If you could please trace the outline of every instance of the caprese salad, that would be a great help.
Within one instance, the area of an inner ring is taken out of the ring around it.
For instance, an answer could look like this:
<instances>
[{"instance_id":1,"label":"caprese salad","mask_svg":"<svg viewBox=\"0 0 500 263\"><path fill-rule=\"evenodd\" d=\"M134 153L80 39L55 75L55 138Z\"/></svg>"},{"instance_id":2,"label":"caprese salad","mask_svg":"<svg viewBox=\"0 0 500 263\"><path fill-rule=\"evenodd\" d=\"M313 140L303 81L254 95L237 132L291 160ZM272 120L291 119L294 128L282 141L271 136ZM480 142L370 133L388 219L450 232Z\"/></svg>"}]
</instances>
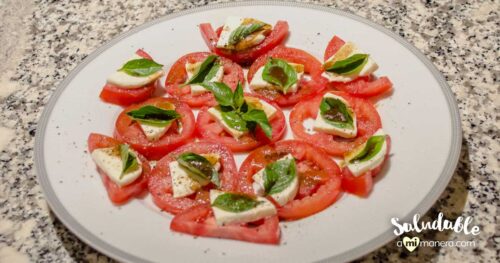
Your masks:
<instances>
[{"instance_id":1,"label":"caprese salad","mask_svg":"<svg viewBox=\"0 0 500 263\"><path fill-rule=\"evenodd\" d=\"M382 170L390 154L391 138L383 129L380 116L370 98L388 94L392 89L392 82L386 77L374 77L378 67L376 59L353 43L334 36L327 45L322 62L306 51L284 45L288 32L288 22L278 21L274 26L254 18L232 16L227 18L225 24L214 31L211 25L206 23L199 26L210 52L196 52L183 55L172 64L165 79L165 93L154 91L163 89L159 84L164 71L163 66L141 49L118 70L110 74L100 96L104 102L125 106L116 119L113 137L92 133L88 139L88 147L111 201L117 205L123 205L132 199L149 193L155 205L163 211L172 214L171 230L197 236L225 238L265 244L280 244L280 220L297 220L319 213L337 201L343 192L366 198L372 190L375 176ZM295 140L282 140L286 132L288 120ZM235 153L247 155L238 170L234 157Z\"/></svg>"}]
</instances>

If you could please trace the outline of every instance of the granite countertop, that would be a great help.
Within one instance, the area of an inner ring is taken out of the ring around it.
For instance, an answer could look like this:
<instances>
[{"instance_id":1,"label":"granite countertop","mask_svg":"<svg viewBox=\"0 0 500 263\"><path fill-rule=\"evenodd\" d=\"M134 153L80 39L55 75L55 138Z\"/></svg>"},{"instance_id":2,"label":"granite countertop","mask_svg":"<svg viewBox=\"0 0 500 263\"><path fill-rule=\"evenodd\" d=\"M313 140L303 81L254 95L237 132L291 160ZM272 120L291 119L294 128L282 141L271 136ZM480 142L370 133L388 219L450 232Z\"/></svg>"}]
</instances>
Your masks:
<instances>
[{"instance_id":1,"label":"granite countertop","mask_svg":"<svg viewBox=\"0 0 500 263\"><path fill-rule=\"evenodd\" d=\"M203 5L208 1L161 1L157 0L125 1L68 1L52 1L0 0L0 120L0 262L66 262L75 261L106 262L111 260L81 242L59 222L49 210L37 181L33 163L33 150L37 121L49 97L67 74L89 54L101 45L115 36L143 23L173 12ZM458 101L462 121L463 137L461 157L458 168L446 190L425 217L434 219L439 212L452 219L461 215L474 217L474 223L481 227L481 233L473 238L476 245L471 247L420 248L412 254L392 242L360 259L362 261L397 261L401 259L415 262L430 261L498 262L500 257L500 240L498 227L499 185L499 114L500 104L498 79L500 74L499 53L500 34L499 1L392 1L335 1L305 1L347 10L376 22L397 33L412 43L428 57L445 76ZM450 232L425 231L418 236L426 240L466 240L464 236Z\"/></svg>"}]
</instances>

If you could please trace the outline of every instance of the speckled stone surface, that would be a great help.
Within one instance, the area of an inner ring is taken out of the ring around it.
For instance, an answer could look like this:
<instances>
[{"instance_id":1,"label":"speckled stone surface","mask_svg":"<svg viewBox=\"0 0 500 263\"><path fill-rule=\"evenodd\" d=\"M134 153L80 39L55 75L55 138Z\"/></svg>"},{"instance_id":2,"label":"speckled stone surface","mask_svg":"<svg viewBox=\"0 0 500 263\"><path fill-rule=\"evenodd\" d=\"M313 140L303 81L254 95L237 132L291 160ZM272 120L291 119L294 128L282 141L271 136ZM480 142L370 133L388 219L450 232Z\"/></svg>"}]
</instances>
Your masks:
<instances>
[{"instance_id":1,"label":"speckled stone surface","mask_svg":"<svg viewBox=\"0 0 500 263\"><path fill-rule=\"evenodd\" d=\"M81 242L50 213L37 181L33 163L33 147L37 121L49 97L68 72L99 46L117 35L143 23L173 12L207 4L207 1L100 1L14 1L0 0L0 57L7 67L1 71L0 105L0 262L82 262L107 262L111 260ZM425 231L419 235L422 240L475 240L475 247L420 248L411 254L393 242L359 259L368 262L372 261L453 262L500 262L500 238L498 221L500 162L499 130L500 20L499 15L500 1L397 1L336 1L309 1L310 2L347 10L376 22L397 33L412 43L428 57L445 76L458 101L462 120L463 134L462 152L458 168L445 192L427 214L425 219L434 219L439 211L452 220L460 215L474 217L474 223L481 227L481 234L473 237L447 232Z\"/></svg>"}]
</instances>

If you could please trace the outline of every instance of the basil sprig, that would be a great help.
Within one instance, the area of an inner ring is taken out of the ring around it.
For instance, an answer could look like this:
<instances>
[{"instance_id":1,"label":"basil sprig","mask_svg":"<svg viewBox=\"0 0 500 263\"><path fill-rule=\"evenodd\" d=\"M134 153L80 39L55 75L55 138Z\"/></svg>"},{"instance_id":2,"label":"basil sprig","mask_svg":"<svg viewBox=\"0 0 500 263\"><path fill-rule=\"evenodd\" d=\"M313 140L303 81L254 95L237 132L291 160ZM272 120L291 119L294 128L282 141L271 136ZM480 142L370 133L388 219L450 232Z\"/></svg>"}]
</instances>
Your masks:
<instances>
[{"instance_id":1,"label":"basil sprig","mask_svg":"<svg viewBox=\"0 0 500 263\"><path fill-rule=\"evenodd\" d=\"M122 171L120 176L119 179L122 179L125 174L132 171L137 170L138 166L137 156L131 152L128 145L126 144L121 144L119 147L121 159L122 161Z\"/></svg>"},{"instance_id":2,"label":"basil sprig","mask_svg":"<svg viewBox=\"0 0 500 263\"><path fill-rule=\"evenodd\" d=\"M184 85L198 84L201 83L210 81L217 73L221 66L221 65L218 60L218 56L214 55L209 55L202 63L197 71Z\"/></svg>"},{"instance_id":3,"label":"basil sprig","mask_svg":"<svg viewBox=\"0 0 500 263\"><path fill-rule=\"evenodd\" d=\"M261 202L249 196L241 194L225 193L220 195L213 201L212 206L217 207L225 211L236 213L246 211L254 208L258 206Z\"/></svg>"},{"instance_id":4,"label":"basil sprig","mask_svg":"<svg viewBox=\"0 0 500 263\"><path fill-rule=\"evenodd\" d=\"M262 76L263 80L267 81L267 82L282 88L284 94L286 94L292 85L294 85L298 80L298 76L295 68L288 63L284 60L275 58L269 58L263 69Z\"/></svg>"},{"instance_id":5,"label":"basil sprig","mask_svg":"<svg viewBox=\"0 0 500 263\"><path fill-rule=\"evenodd\" d=\"M154 126L159 127L165 127L169 125L173 121L181 117L175 110L168 110L162 109L151 105L147 105L135 110L133 110L126 113L129 116L134 120L142 124Z\"/></svg>"},{"instance_id":6,"label":"basil sprig","mask_svg":"<svg viewBox=\"0 0 500 263\"><path fill-rule=\"evenodd\" d=\"M204 157L195 153L191 152L185 152L177 157L177 160L180 166L188 171L188 176L203 185L213 182L217 187L220 187L220 182L218 174L213 165Z\"/></svg>"},{"instance_id":7,"label":"basil sprig","mask_svg":"<svg viewBox=\"0 0 500 263\"><path fill-rule=\"evenodd\" d=\"M367 54L355 54L343 60L337 61L332 65L326 68L325 70L329 72L331 72L342 75L349 75L359 73L364 66L368 60L369 55Z\"/></svg>"},{"instance_id":8,"label":"basil sprig","mask_svg":"<svg viewBox=\"0 0 500 263\"><path fill-rule=\"evenodd\" d=\"M320 113L323 119L330 124L338 127L343 128L353 129L354 127L352 113L345 103L339 99L330 97L325 97L327 98L323 98L320 104Z\"/></svg>"},{"instance_id":9,"label":"basil sprig","mask_svg":"<svg viewBox=\"0 0 500 263\"><path fill-rule=\"evenodd\" d=\"M295 159L291 158L292 159L279 160L275 162L268 164L265 169L264 178L264 189L267 194L273 194L278 193L282 191L291 184L297 175Z\"/></svg>"},{"instance_id":10,"label":"basil sprig","mask_svg":"<svg viewBox=\"0 0 500 263\"><path fill-rule=\"evenodd\" d=\"M211 82L209 83L205 83L199 84L213 93L215 98L219 105L221 110L221 114L224 122L234 129L241 131L254 131L257 125L263 130L267 137L272 138L272 128L264 111L260 109L251 108L244 100L243 89L239 82L234 93L231 90L226 84L218 82Z\"/></svg>"},{"instance_id":11,"label":"basil sprig","mask_svg":"<svg viewBox=\"0 0 500 263\"><path fill-rule=\"evenodd\" d=\"M265 26L265 23L259 22L255 23L253 23L245 25L241 25L238 27L230 34L228 43L231 45L235 45L236 44L248 36L257 31L258 31Z\"/></svg>"},{"instance_id":12,"label":"basil sprig","mask_svg":"<svg viewBox=\"0 0 500 263\"><path fill-rule=\"evenodd\" d=\"M118 71L122 71L129 75L133 76L142 77L148 76L157 72L162 69L163 65L159 64L152 60L143 58L139 58L141 59L134 59L127 62Z\"/></svg>"},{"instance_id":13,"label":"basil sprig","mask_svg":"<svg viewBox=\"0 0 500 263\"><path fill-rule=\"evenodd\" d=\"M386 137L385 135L377 135L369 138L366 143L364 148L355 156L348 162L351 163L357 163L364 162L369 160L379 153L381 150L385 141Z\"/></svg>"}]
</instances>

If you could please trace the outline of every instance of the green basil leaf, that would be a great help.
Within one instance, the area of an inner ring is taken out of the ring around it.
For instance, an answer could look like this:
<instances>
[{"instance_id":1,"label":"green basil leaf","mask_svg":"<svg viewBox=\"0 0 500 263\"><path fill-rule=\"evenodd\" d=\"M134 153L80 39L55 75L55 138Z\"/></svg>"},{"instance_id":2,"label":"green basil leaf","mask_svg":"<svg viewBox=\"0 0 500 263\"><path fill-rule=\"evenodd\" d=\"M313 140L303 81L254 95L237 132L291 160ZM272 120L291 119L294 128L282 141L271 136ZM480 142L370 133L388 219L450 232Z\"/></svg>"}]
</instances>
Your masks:
<instances>
[{"instance_id":1,"label":"green basil leaf","mask_svg":"<svg viewBox=\"0 0 500 263\"><path fill-rule=\"evenodd\" d=\"M216 207L229 212L237 213L249 210L254 208L258 206L261 202L249 196L241 194L225 193L220 195L213 201L212 206Z\"/></svg>"},{"instance_id":2,"label":"green basil leaf","mask_svg":"<svg viewBox=\"0 0 500 263\"><path fill-rule=\"evenodd\" d=\"M163 65L159 64L152 60L148 59L140 58L142 59L134 59L129 61L125 64L122 67L119 71L122 71L129 75L133 76L137 76L141 77L148 76L162 69Z\"/></svg>"},{"instance_id":3,"label":"green basil leaf","mask_svg":"<svg viewBox=\"0 0 500 263\"><path fill-rule=\"evenodd\" d=\"M369 55L367 54L355 54L343 60L337 61L332 65L330 67L326 68L326 71L331 72L338 74L345 75L349 75L359 73L368 60Z\"/></svg>"},{"instance_id":4,"label":"green basil leaf","mask_svg":"<svg viewBox=\"0 0 500 263\"><path fill-rule=\"evenodd\" d=\"M244 120L248 122L254 122L261 127L264 132L268 138L272 138L272 127L269 122L268 118L263 110L256 109L252 109L247 112L242 114L243 121Z\"/></svg>"},{"instance_id":5,"label":"green basil leaf","mask_svg":"<svg viewBox=\"0 0 500 263\"><path fill-rule=\"evenodd\" d=\"M203 185L207 184L211 181L214 176L218 178L218 174L213 165L204 157L195 153L189 152L185 152L177 157L177 160L180 166L188 171L188 175L194 180L198 182Z\"/></svg>"},{"instance_id":6,"label":"green basil leaf","mask_svg":"<svg viewBox=\"0 0 500 263\"><path fill-rule=\"evenodd\" d=\"M203 86L203 87L211 92L214 96L217 102L222 106L233 107L234 103L233 102L233 94L231 88L230 88L225 84L221 82L209 82L207 83L200 83L199 85Z\"/></svg>"},{"instance_id":7,"label":"green basil leaf","mask_svg":"<svg viewBox=\"0 0 500 263\"><path fill-rule=\"evenodd\" d=\"M244 101L243 89L240 83L238 81L237 87L233 95L233 101L234 105L233 105L235 109L238 109L243 105Z\"/></svg>"},{"instance_id":8,"label":"green basil leaf","mask_svg":"<svg viewBox=\"0 0 500 263\"><path fill-rule=\"evenodd\" d=\"M202 83L209 80L214 77L217 71L220 66L217 62L218 57L215 55L210 55L201 63L200 67L196 73L191 77L191 79L186 82L185 85L196 84Z\"/></svg>"},{"instance_id":9,"label":"green basil leaf","mask_svg":"<svg viewBox=\"0 0 500 263\"><path fill-rule=\"evenodd\" d=\"M133 171L138 168L138 163L137 158L130 150L128 145L126 144L122 144L119 146L120 152L120 154L122 162L122 171L119 179L122 179L125 174L129 172Z\"/></svg>"},{"instance_id":10,"label":"green basil leaf","mask_svg":"<svg viewBox=\"0 0 500 263\"><path fill-rule=\"evenodd\" d=\"M246 121L242 118L238 112L232 111L228 111L230 112L221 112L222 117L224 122L229 126L232 128L243 132L248 130Z\"/></svg>"},{"instance_id":11,"label":"green basil leaf","mask_svg":"<svg viewBox=\"0 0 500 263\"><path fill-rule=\"evenodd\" d=\"M235 45L236 44L248 36L264 27L266 25L263 23L251 23L253 24L242 25L235 29L230 35L228 43L231 45Z\"/></svg>"},{"instance_id":12,"label":"green basil leaf","mask_svg":"<svg viewBox=\"0 0 500 263\"><path fill-rule=\"evenodd\" d=\"M325 97L327 98L323 98L320 104L320 113L323 119L330 124L338 127L343 128L353 129L353 122L352 113L350 109L348 108L346 104L339 99L330 97Z\"/></svg>"},{"instance_id":13,"label":"green basil leaf","mask_svg":"<svg viewBox=\"0 0 500 263\"><path fill-rule=\"evenodd\" d=\"M127 112L126 114L133 119L143 124L159 127L165 127L171 123L172 121L181 117L175 110L168 110L162 109L151 105L147 105L138 109Z\"/></svg>"},{"instance_id":14,"label":"green basil leaf","mask_svg":"<svg viewBox=\"0 0 500 263\"><path fill-rule=\"evenodd\" d=\"M264 178L264 186L266 194L275 194L281 192L290 185L297 175L295 159L293 158L291 159L279 160L275 162L268 164L265 169Z\"/></svg>"},{"instance_id":15,"label":"green basil leaf","mask_svg":"<svg viewBox=\"0 0 500 263\"><path fill-rule=\"evenodd\" d=\"M288 63L284 60L280 59L270 58L265 65L262 75L262 78L266 81L283 89L283 93L286 94L290 87L295 84L298 80L297 73L294 67L293 67Z\"/></svg>"},{"instance_id":16,"label":"green basil leaf","mask_svg":"<svg viewBox=\"0 0 500 263\"><path fill-rule=\"evenodd\" d=\"M365 146L361 152L357 154L354 158L349 161L349 163L355 163L364 162L369 160L379 153L382 148L385 141L386 137L385 135L377 135L369 138L366 143Z\"/></svg>"}]
</instances>

